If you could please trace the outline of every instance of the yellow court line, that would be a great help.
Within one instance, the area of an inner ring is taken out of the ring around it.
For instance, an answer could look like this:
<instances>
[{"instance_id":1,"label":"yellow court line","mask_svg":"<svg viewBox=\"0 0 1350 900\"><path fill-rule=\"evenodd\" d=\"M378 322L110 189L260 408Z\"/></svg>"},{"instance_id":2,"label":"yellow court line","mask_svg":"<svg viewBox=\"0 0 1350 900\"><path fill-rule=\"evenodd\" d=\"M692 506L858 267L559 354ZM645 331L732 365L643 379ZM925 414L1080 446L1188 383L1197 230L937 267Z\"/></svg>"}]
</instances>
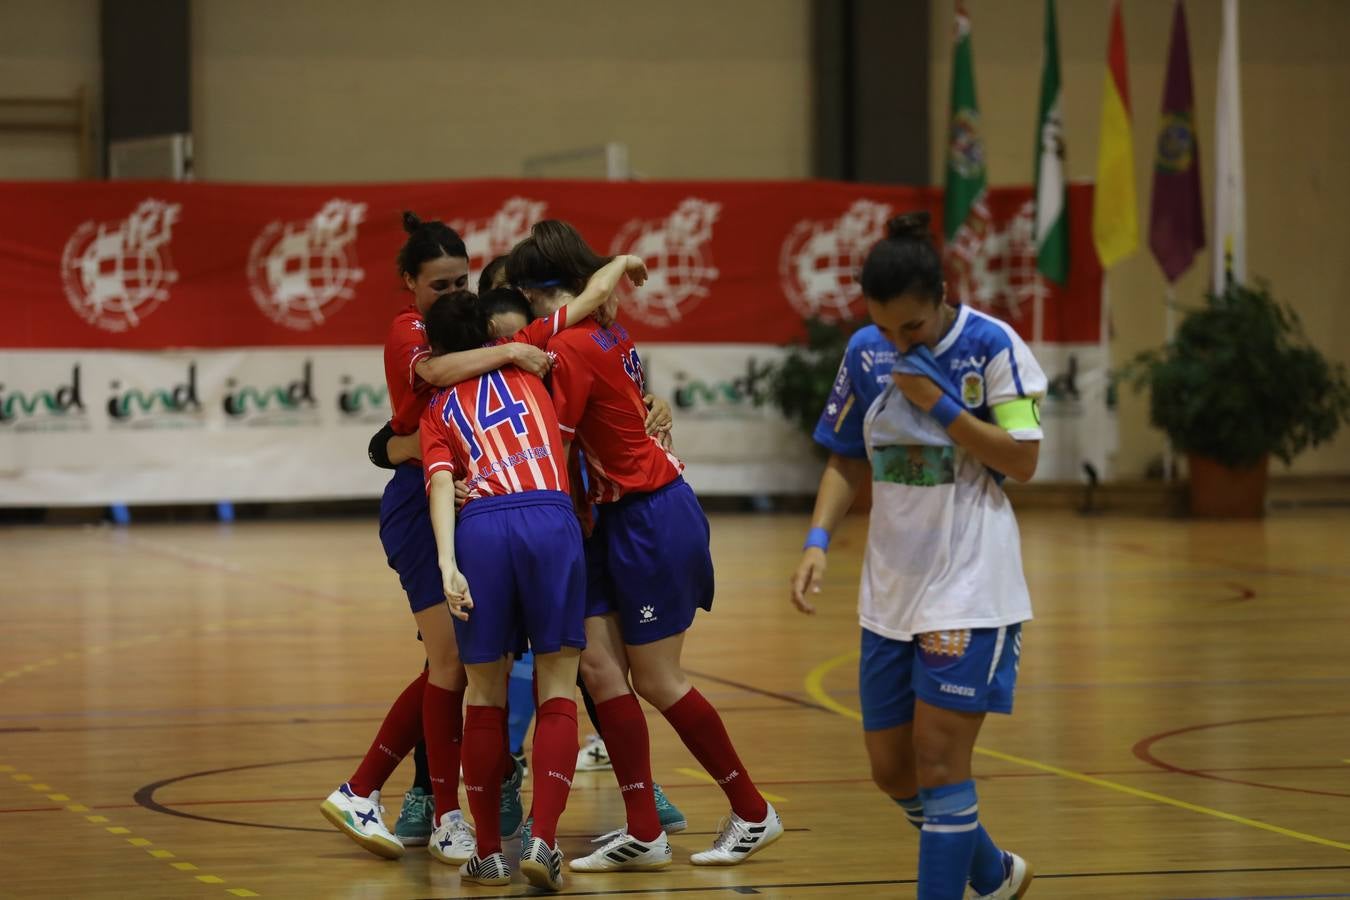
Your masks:
<instances>
[{"instance_id":1,"label":"yellow court line","mask_svg":"<svg viewBox=\"0 0 1350 900\"><path fill-rule=\"evenodd\" d=\"M1340 842L1196 804L1056 766L986 748L977 747L973 750L978 754L1139 798L1232 822L1298 840L1342 850L1350 851L1350 843ZM824 679L834 669L846 663L856 661L859 655L858 651L850 651L825 661L813 668L805 678L806 693L815 701L838 715L861 721L861 713L835 700L824 688Z\"/></svg>"},{"instance_id":2,"label":"yellow court line","mask_svg":"<svg viewBox=\"0 0 1350 900\"><path fill-rule=\"evenodd\" d=\"M82 816L90 823L103 825L109 834L123 836L127 845L143 850L152 858L160 860L174 859L175 855L171 851L155 848L152 840L134 835L131 829L124 826L111 824L108 817L95 813ZM22 782L35 781L34 776L17 772L14 766L0 763L0 772L9 772L14 780ZM210 874L193 875L198 882L215 885L227 883L224 878ZM256 897L261 895L246 888L226 888L227 893L240 897ZM86 805L73 801L67 803L66 809L76 814L89 813L91 809ZM168 864L175 869L185 872L199 871L197 866L189 862L181 861ZM51 793L47 796L54 801L72 801L69 796L59 793ZM50 786L43 784L29 784L34 790L51 791Z\"/></svg>"},{"instance_id":3,"label":"yellow court line","mask_svg":"<svg viewBox=\"0 0 1350 900\"><path fill-rule=\"evenodd\" d=\"M711 784L717 784L716 780L705 772L688 768L678 768L674 770L683 775L707 782ZM759 792L766 800L776 803L784 803L789 802L787 798L761 790Z\"/></svg>"}]
</instances>

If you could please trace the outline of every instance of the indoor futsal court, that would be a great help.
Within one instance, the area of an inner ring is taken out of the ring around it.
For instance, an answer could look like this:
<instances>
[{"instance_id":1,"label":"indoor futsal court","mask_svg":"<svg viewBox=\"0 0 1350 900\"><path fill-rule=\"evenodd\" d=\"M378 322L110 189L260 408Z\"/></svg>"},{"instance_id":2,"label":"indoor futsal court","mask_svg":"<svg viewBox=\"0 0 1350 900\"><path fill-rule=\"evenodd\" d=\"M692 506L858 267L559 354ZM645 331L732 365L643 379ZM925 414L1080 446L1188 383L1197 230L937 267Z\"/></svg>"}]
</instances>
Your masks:
<instances>
[{"instance_id":1,"label":"indoor futsal court","mask_svg":"<svg viewBox=\"0 0 1350 900\"><path fill-rule=\"evenodd\" d=\"M0 0L0 898L447 900L558 897L827 900L1350 900L1350 165L1350 0L196 0Z\"/></svg>"},{"instance_id":2,"label":"indoor futsal court","mask_svg":"<svg viewBox=\"0 0 1350 900\"><path fill-rule=\"evenodd\" d=\"M459 889L456 872L416 850L394 863L368 855L322 821L317 804L363 751L399 675L421 663L365 521L69 527L5 531L3 737L5 897L482 897L527 895L528 887ZM1335 642L1349 631L1344 512L1283 512L1262 523L1215 523L1028 512L1022 516L1026 572L1036 603L1013 717L991 716L976 753L975 772L992 830L1036 866L1035 897L1077 898L1337 897L1350 895L1350 717ZM565 893L580 896L912 896L917 835L894 828L896 812L871 785L857 721L855 594L865 519L854 516L841 534L815 619L793 611L785 593L804 517L713 515L719 598L689 638L685 659L695 683L720 706L748 767L785 820L785 838L741 866L723 871L691 868L687 855L706 846L726 807L662 719L649 710L654 776L690 819L689 830L672 838L675 865L661 873L568 874ZM559 834L568 857L586 852L591 837L621 824L623 810L610 772L579 773ZM389 784L393 804L410 779L408 760ZM748 640L754 643L753 665L733 660Z\"/></svg>"}]
</instances>

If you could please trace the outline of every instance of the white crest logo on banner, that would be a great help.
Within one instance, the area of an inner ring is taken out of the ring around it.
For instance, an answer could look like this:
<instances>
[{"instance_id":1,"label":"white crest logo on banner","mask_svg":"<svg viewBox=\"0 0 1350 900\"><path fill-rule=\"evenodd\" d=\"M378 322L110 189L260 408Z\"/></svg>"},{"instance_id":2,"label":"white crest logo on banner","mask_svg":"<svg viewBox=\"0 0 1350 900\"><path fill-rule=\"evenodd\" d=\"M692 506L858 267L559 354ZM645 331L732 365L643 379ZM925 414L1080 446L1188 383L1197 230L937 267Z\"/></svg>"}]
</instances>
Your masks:
<instances>
[{"instance_id":1,"label":"white crest logo on banner","mask_svg":"<svg viewBox=\"0 0 1350 900\"><path fill-rule=\"evenodd\" d=\"M469 256L470 273L478 273L489 262L496 257L507 253L520 241L529 236L531 224L545 218L548 203L517 196L509 198L490 218L479 220L455 220L448 223L464 240Z\"/></svg>"},{"instance_id":2,"label":"white crest logo on banner","mask_svg":"<svg viewBox=\"0 0 1350 900\"><path fill-rule=\"evenodd\" d=\"M135 327L158 306L169 298L168 286L178 280L169 251L172 227L179 219L182 205L147 198L125 219L114 223L86 221L77 228L65 244L62 260L62 277L66 295L72 307L88 323L112 332L123 332Z\"/></svg>"},{"instance_id":3,"label":"white crest logo on banner","mask_svg":"<svg viewBox=\"0 0 1350 900\"><path fill-rule=\"evenodd\" d=\"M610 253L628 253L640 256L647 263L649 279L640 291L634 291L630 283L623 281L619 289L625 312L650 325L664 327L681 320L684 314L708 294L710 285L719 275L706 245L712 236L714 225L722 204L688 197L664 220L630 220L619 232L611 243Z\"/></svg>"},{"instance_id":4,"label":"white crest logo on banner","mask_svg":"<svg viewBox=\"0 0 1350 900\"><path fill-rule=\"evenodd\" d=\"M332 198L314 217L302 222L272 221L252 243L247 268L251 294L258 306L272 321L301 332L320 325L355 294L353 286L365 277L352 244L358 236L358 227L365 219L367 204Z\"/></svg>"},{"instance_id":5,"label":"white crest logo on banner","mask_svg":"<svg viewBox=\"0 0 1350 900\"><path fill-rule=\"evenodd\" d=\"M842 215L834 221L801 220L789 233L781 248L779 268L782 287L794 309L804 317L818 317L826 321L835 322L861 316L861 310L854 308L861 293L856 277L871 246L884 235L884 226L891 213L891 206L860 198Z\"/></svg>"},{"instance_id":6,"label":"white crest logo on banner","mask_svg":"<svg viewBox=\"0 0 1350 900\"><path fill-rule=\"evenodd\" d=\"M954 273L953 286L957 299L1012 321L1022 319L1024 304L1050 298L1050 288L1037 270L1037 248L1035 234L1035 206L1033 200L1028 200L1002 230L985 218L977 219L979 227L960 229L948 249L949 260Z\"/></svg>"}]
</instances>

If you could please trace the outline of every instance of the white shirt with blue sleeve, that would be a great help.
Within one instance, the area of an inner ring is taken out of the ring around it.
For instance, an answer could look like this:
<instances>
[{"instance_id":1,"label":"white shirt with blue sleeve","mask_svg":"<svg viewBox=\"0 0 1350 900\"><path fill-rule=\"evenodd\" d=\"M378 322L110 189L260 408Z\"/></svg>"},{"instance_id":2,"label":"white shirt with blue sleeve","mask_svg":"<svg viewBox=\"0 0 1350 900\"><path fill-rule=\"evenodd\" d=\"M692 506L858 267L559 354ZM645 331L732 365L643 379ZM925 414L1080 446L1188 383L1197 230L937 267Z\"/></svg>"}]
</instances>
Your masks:
<instances>
[{"instance_id":1,"label":"white shirt with blue sleeve","mask_svg":"<svg viewBox=\"0 0 1350 900\"><path fill-rule=\"evenodd\" d=\"M885 390L872 402L864 422L865 443L873 475L873 500L859 602L861 626L885 637L906 641L926 632L1004 626L1032 619L1031 604L1022 566L1018 525L1007 496L990 470L956 444L940 445L914 436L914 409L889 379ZM959 390L966 411L986 422L997 423L1018 440L1041 440L1042 434L1035 405L1048 388L1045 375L1022 339L1006 323L962 305L953 326L932 352L937 364Z\"/></svg>"}]
</instances>

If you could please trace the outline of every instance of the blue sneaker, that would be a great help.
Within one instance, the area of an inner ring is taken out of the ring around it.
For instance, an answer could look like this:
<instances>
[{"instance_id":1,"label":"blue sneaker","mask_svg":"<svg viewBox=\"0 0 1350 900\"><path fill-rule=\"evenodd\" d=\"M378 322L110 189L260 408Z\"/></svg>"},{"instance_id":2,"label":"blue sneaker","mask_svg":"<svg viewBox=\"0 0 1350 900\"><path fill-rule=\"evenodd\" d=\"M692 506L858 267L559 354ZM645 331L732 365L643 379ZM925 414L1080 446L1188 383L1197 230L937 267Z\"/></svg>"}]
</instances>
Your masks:
<instances>
[{"instance_id":1,"label":"blue sneaker","mask_svg":"<svg viewBox=\"0 0 1350 900\"><path fill-rule=\"evenodd\" d=\"M393 832L403 846L426 846L433 831L434 805L434 796L420 787L414 785L404 796L402 808Z\"/></svg>"},{"instance_id":2,"label":"blue sneaker","mask_svg":"<svg viewBox=\"0 0 1350 900\"><path fill-rule=\"evenodd\" d=\"M687 829L687 821L683 813L669 801L659 784L653 784L654 798L660 824L663 830L668 834L681 832Z\"/></svg>"},{"instance_id":3,"label":"blue sneaker","mask_svg":"<svg viewBox=\"0 0 1350 900\"><path fill-rule=\"evenodd\" d=\"M501 791L499 832L502 839L514 838L520 830L524 814L521 796L521 789L525 767L517 760L513 760L513 769L511 777L503 781Z\"/></svg>"}]
</instances>

